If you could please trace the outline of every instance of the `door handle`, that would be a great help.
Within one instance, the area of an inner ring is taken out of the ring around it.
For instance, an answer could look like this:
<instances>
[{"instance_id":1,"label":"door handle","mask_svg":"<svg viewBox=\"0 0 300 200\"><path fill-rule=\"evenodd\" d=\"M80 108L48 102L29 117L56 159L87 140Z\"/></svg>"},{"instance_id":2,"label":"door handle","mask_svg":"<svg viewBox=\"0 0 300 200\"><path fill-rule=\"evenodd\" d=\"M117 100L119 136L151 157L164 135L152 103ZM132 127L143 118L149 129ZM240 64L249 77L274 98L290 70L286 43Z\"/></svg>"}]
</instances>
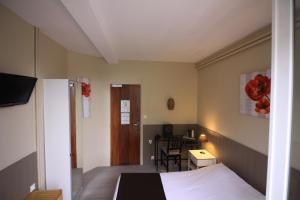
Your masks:
<instances>
[{"instance_id":1,"label":"door handle","mask_svg":"<svg viewBox=\"0 0 300 200\"><path fill-rule=\"evenodd\" d=\"M136 123L132 125L138 127L139 126L139 122Z\"/></svg>"}]
</instances>

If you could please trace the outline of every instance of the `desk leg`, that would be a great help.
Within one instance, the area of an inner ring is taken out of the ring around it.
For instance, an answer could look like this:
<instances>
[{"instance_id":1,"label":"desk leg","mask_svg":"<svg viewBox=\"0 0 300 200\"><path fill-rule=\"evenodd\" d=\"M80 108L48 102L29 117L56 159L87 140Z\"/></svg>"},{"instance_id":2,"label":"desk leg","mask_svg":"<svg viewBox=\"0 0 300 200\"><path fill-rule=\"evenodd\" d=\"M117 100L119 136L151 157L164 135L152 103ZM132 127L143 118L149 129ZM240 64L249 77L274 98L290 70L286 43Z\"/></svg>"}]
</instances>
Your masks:
<instances>
[{"instance_id":1,"label":"desk leg","mask_svg":"<svg viewBox=\"0 0 300 200\"><path fill-rule=\"evenodd\" d=\"M190 170L190 164L191 160L190 159L190 155L188 153L188 170Z\"/></svg>"},{"instance_id":2,"label":"desk leg","mask_svg":"<svg viewBox=\"0 0 300 200\"><path fill-rule=\"evenodd\" d=\"M156 169L158 172L158 142L156 137L154 141L155 143L155 161Z\"/></svg>"}]
</instances>

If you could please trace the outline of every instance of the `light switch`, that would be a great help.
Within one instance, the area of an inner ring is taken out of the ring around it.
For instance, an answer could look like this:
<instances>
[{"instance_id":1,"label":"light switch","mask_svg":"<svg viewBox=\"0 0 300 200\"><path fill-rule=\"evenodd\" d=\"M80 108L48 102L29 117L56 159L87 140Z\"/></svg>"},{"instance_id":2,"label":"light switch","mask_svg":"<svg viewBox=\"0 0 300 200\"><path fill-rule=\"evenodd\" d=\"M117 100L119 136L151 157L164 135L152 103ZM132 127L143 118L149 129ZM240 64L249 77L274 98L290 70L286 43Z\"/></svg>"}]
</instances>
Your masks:
<instances>
[{"instance_id":1,"label":"light switch","mask_svg":"<svg viewBox=\"0 0 300 200\"><path fill-rule=\"evenodd\" d=\"M152 140L149 140L149 144L152 144Z\"/></svg>"},{"instance_id":2,"label":"light switch","mask_svg":"<svg viewBox=\"0 0 300 200\"><path fill-rule=\"evenodd\" d=\"M147 115L144 115L143 118L146 119L147 119Z\"/></svg>"},{"instance_id":3,"label":"light switch","mask_svg":"<svg viewBox=\"0 0 300 200\"><path fill-rule=\"evenodd\" d=\"M36 188L36 184L34 182L30 187L30 192L33 192Z\"/></svg>"}]
</instances>

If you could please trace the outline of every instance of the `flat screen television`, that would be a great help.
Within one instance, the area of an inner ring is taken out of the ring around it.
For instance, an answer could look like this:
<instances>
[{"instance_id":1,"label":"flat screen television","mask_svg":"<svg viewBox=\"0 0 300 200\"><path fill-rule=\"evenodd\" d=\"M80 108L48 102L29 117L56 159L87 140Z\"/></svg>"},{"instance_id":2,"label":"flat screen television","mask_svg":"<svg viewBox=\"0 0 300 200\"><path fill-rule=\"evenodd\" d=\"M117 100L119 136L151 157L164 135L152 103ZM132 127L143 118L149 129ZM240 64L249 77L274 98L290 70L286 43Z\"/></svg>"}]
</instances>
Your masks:
<instances>
[{"instance_id":1,"label":"flat screen television","mask_svg":"<svg viewBox=\"0 0 300 200\"><path fill-rule=\"evenodd\" d=\"M35 85L37 78L24 76L9 74L4 73L0 73L0 107L14 106L15 105L26 104L29 100Z\"/></svg>"}]
</instances>

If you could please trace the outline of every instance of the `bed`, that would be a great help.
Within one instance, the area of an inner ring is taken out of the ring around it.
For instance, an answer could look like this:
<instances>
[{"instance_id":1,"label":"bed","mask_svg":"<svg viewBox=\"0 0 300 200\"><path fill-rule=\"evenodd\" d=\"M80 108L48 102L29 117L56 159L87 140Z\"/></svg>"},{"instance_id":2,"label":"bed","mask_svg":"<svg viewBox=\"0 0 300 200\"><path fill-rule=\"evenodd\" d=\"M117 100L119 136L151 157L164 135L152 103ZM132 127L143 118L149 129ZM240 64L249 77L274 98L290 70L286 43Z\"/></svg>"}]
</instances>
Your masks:
<instances>
[{"instance_id":1,"label":"bed","mask_svg":"<svg viewBox=\"0 0 300 200\"><path fill-rule=\"evenodd\" d=\"M133 200L137 199L141 200L165 200L163 199L172 200L219 200L264 200L265 197L223 164L218 164L191 171L166 173L134 174L121 174L118 180L114 195L114 200Z\"/></svg>"}]
</instances>

